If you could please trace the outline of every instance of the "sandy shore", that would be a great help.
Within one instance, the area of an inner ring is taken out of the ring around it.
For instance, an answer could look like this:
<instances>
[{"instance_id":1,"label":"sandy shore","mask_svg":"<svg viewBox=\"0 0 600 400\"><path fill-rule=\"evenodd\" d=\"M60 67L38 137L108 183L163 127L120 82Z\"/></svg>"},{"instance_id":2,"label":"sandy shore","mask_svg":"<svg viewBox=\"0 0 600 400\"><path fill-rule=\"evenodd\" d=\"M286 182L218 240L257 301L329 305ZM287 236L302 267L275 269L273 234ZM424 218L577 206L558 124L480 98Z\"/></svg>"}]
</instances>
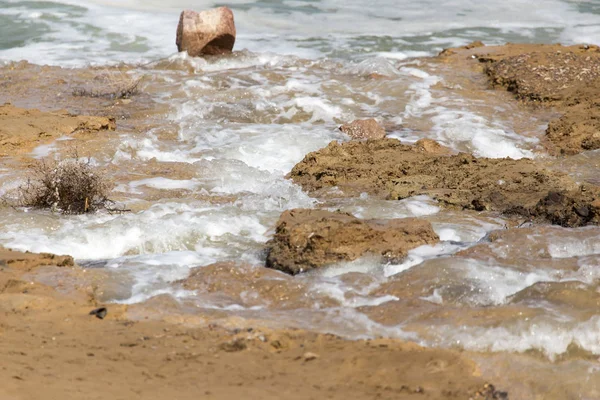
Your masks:
<instances>
[{"instance_id":1,"label":"sandy shore","mask_svg":"<svg viewBox=\"0 0 600 400\"><path fill-rule=\"evenodd\" d=\"M486 383L479 375L474 362L457 352L422 348L414 344L387 339L350 341L335 336L295 330L275 331L259 327L234 329L235 321L227 328L209 324L193 327L159 321L132 321L127 318L127 306L109 305L104 320L88 314L99 306L89 276L68 258L1 250L0 255L0 369L0 399L132 399L199 398L222 399L234 398L293 399L327 398L336 399L452 399L485 398L476 394ZM32 280L40 270L47 274L61 275L63 293Z\"/></svg>"}]
</instances>

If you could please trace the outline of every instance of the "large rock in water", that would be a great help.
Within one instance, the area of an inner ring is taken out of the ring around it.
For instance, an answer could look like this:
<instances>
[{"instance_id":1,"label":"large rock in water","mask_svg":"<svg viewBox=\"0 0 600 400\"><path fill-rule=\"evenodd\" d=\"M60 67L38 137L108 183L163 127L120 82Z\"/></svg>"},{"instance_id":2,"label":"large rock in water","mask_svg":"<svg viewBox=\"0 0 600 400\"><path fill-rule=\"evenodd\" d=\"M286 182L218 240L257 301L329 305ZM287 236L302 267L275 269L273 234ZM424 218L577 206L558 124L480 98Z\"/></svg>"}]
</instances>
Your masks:
<instances>
[{"instance_id":1,"label":"large rock in water","mask_svg":"<svg viewBox=\"0 0 600 400\"><path fill-rule=\"evenodd\" d=\"M305 209L286 210L278 221L274 238L267 243L268 248L267 267L277 269L290 274L297 274L338 262L354 260L365 254L379 255L391 260L399 260L405 257L409 250L425 244L435 244L439 239L428 221L413 218L382 220L361 220L347 213Z\"/></svg>"},{"instance_id":2,"label":"large rock in water","mask_svg":"<svg viewBox=\"0 0 600 400\"><path fill-rule=\"evenodd\" d=\"M529 219L570 227L592 224L600 224L600 187L589 184L579 184L565 174L548 170L529 159L499 159L479 158L463 153L448 156L429 152L418 146L405 145L395 139L387 138L362 142L352 141L345 143L331 142L327 147L309 154L293 168L288 177L314 195L328 195L327 188L337 187L336 196L356 196L363 192L389 199L402 199L419 195L427 195L437 200L443 205L479 211L496 211L509 215L516 215Z\"/></svg>"},{"instance_id":3,"label":"large rock in water","mask_svg":"<svg viewBox=\"0 0 600 400\"><path fill-rule=\"evenodd\" d=\"M219 8L198 12L186 10L181 13L177 31L176 43L179 51L186 51L190 56L215 55L229 53L232 51L235 41L236 33L233 14L229 8L225 7L219 7Z\"/></svg>"}]
</instances>

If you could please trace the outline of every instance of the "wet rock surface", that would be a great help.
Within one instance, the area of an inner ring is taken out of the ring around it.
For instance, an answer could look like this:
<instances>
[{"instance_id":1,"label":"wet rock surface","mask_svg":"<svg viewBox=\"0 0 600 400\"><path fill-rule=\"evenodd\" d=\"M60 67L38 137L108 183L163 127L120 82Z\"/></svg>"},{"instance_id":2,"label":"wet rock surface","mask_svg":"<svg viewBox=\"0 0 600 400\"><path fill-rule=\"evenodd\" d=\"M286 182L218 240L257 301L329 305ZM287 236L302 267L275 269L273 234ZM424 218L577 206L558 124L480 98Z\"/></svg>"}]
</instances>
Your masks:
<instances>
[{"instance_id":1,"label":"wet rock surface","mask_svg":"<svg viewBox=\"0 0 600 400\"><path fill-rule=\"evenodd\" d=\"M295 309L305 307L310 308L317 297L323 306L336 306L336 302L326 296L306 296L309 289L306 283L298 280L286 274L260 266L242 265L231 263L222 262L192 269L189 276L179 283L187 290L195 290L203 294L221 297L223 302L231 302L249 307L257 306L282 309Z\"/></svg>"},{"instance_id":2,"label":"wet rock surface","mask_svg":"<svg viewBox=\"0 0 600 400\"><path fill-rule=\"evenodd\" d=\"M308 191L318 195L324 195L326 189L337 187L343 191L342 196L352 196L362 192L390 199L401 199L418 195L428 195L444 205L480 211L494 211L565 226L578 226L600 223L600 190L595 186L578 184L565 175L545 170L529 159L518 160L477 158L463 153L447 156L428 153L415 146L404 145L394 139L382 139L365 142L331 143L325 148L309 154L293 168L289 177Z\"/></svg>"},{"instance_id":3,"label":"wet rock surface","mask_svg":"<svg viewBox=\"0 0 600 400\"><path fill-rule=\"evenodd\" d=\"M287 273L296 274L325 266L337 262L354 260L365 254L379 255L393 261L402 259L410 249L426 244L435 244L439 239L428 222L414 218L384 220L361 220L347 213L325 211L321 210L295 209L283 213L279 219L274 237L268 244L267 267L280 270Z\"/></svg>"},{"instance_id":4,"label":"wet rock surface","mask_svg":"<svg viewBox=\"0 0 600 400\"><path fill-rule=\"evenodd\" d=\"M338 128L353 139L380 139L385 137L386 135L385 129L374 119L367 119L363 120L356 120L350 123L344 124Z\"/></svg>"},{"instance_id":5,"label":"wet rock surface","mask_svg":"<svg viewBox=\"0 0 600 400\"><path fill-rule=\"evenodd\" d=\"M71 256L50 254L48 253L35 253L23 252L6 249L0 247L0 268L4 267L8 267L22 271L29 271L39 266L55 265L58 266L74 266L74 261Z\"/></svg>"},{"instance_id":6,"label":"wet rock surface","mask_svg":"<svg viewBox=\"0 0 600 400\"><path fill-rule=\"evenodd\" d=\"M80 132L114 131L116 127L115 118L92 116L79 116L70 114L66 111L46 112L35 109L18 108L9 103L0 106L0 157L29 151L37 145L64 135Z\"/></svg>"},{"instance_id":7,"label":"wet rock surface","mask_svg":"<svg viewBox=\"0 0 600 400\"><path fill-rule=\"evenodd\" d=\"M600 149L600 113L597 100L600 94L600 50L599 46L580 45L567 47L558 45L508 45L499 47L479 47L474 57L485 64L485 71L493 86L504 88L513 93L520 100L529 103L555 107L564 114L550 123L546 131L546 146L552 154L575 154L585 150Z\"/></svg>"}]
</instances>

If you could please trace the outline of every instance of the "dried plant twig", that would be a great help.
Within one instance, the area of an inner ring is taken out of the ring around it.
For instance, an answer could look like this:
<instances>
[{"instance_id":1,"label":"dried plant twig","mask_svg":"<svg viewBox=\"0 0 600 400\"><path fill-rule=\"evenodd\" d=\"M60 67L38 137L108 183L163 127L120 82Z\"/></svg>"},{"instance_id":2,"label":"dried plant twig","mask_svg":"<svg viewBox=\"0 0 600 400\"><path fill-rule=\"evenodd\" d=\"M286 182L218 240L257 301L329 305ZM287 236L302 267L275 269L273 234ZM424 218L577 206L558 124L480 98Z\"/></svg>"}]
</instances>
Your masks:
<instances>
[{"instance_id":1,"label":"dried plant twig","mask_svg":"<svg viewBox=\"0 0 600 400\"><path fill-rule=\"evenodd\" d=\"M130 210L114 207L115 202L108 197L113 186L102 172L92 165L90 158L82 159L75 152L71 157L60 161L48 162L44 160L34 163L30 168L31 175L25 184L21 185L18 189L19 199L19 206L48 209L66 214L81 214L94 212L100 210L106 210L110 212L125 212Z\"/></svg>"}]
</instances>

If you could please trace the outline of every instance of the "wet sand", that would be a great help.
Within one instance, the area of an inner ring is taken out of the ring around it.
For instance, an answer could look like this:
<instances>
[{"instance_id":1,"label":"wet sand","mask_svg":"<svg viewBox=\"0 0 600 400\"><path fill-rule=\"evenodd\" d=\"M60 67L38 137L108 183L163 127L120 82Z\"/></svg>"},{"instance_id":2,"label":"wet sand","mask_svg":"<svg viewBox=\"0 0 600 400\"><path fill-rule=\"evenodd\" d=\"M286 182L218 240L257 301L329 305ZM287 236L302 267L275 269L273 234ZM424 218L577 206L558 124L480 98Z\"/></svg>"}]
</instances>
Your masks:
<instances>
[{"instance_id":1,"label":"wet sand","mask_svg":"<svg viewBox=\"0 0 600 400\"><path fill-rule=\"evenodd\" d=\"M84 271L72 264L58 267L51 264L70 264L71 259L0 250L0 399L168 399L229 399L234 397L276 399L286 398L293 399L325 398L338 399L456 399L477 398L477 391L484 391L485 382L473 361L457 352L423 348L411 343L386 339L350 341L331 335L313 333L300 330L274 330L243 324L238 329L234 319L225 327L212 324L208 318L200 327L162 321L129 320L127 306L108 304L106 317L102 320L88 313L99 305L94 293L93 270ZM40 269L49 274L62 274L64 293L32 280Z\"/></svg>"}]
</instances>

